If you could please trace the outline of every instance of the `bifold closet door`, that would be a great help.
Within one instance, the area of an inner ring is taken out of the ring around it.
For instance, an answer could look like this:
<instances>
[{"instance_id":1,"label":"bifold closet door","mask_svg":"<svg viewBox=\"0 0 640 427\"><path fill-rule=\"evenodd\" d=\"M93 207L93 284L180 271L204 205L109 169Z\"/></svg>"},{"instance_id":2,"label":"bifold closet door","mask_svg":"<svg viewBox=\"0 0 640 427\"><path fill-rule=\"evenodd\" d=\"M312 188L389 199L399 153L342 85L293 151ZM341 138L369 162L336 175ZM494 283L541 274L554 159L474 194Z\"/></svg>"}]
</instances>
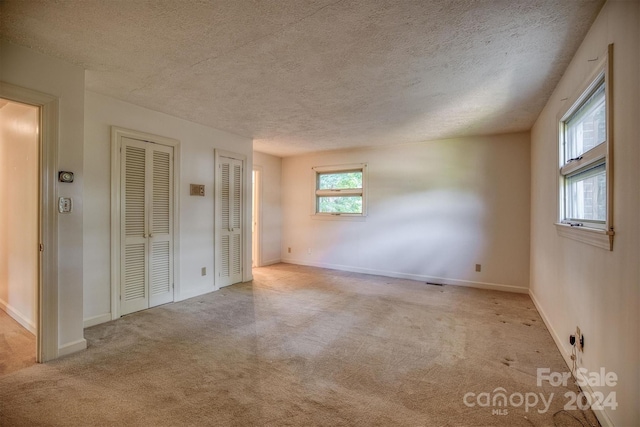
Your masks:
<instances>
[{"instance_id":1,"label":"bifold closet door","mask_svg":"<svg viewBox=\"0 0 640 427\"><path fill-rule=\"evenodd\" d=\"M225 157L220 157L218 168L218 203L220 203L220 216L216 221L220 238L220 253L217 282L219 287L227 286L242 281L242 266L243 262L242 241L243 175L243 165L241 160Z\"/></svg>"},{"instance_id":2,"label":"bifold closet door","mask_svg":"<svg viewBox=\"0 0 640 427\"><path fill-rule=\"evenodd\" d=\"M123 137L121 155L121 282L121 315L126 314L173 301L173 148L153 143Z\"/></svg>"}]
</instances>

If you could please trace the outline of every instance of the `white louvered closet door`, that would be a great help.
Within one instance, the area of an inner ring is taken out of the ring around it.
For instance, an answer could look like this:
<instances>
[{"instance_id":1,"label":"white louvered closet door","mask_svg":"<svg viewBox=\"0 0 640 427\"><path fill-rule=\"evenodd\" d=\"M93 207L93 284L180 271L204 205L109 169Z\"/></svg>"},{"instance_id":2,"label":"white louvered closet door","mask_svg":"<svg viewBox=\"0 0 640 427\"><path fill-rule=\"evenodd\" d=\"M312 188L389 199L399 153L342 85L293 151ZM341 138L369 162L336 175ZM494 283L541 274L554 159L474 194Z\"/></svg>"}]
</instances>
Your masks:
<instances>
[{"instance_id":1,"label":"white louvered closet door","mask_svg":"<svg viewBox=\"0 0 640 427\"><path fill-rule=\"evenodd\" d=\"M231 285L242 281L242 266L243 262L242 251L242 198L243 194L242 161L225 157L220 157L217 180L219 187L220 216L217 221L220 240L219 244L220 252L217 282L219 287Z\"/></svg>"},{"instance_id":2,"label":"white louvered closet door","mask_svg":"<svg viewBox=\"0 0 640 427\"><path fill-rule=\"evenodd\" d=\"M126 314L173 301L173 148L128 138L123 138L121 168L121 315Z\"/></svg>"}]
</instances>

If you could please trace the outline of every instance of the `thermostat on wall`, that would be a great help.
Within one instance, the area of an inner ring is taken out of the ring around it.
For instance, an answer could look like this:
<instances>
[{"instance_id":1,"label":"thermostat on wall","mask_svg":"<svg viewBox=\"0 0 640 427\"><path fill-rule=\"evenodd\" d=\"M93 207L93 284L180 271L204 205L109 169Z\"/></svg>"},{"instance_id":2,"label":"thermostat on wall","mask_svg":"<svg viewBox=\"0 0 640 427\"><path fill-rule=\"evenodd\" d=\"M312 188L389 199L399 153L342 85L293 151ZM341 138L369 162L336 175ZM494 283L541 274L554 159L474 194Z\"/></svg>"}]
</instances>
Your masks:
<instances>
[{"instance_id":1,"label":"thermostat on wall","mask_svg":"<svg viewBox=\"0 0 640 427\"><path fill-rule=\"evenodd\" d=\"M204 196L205 194L205 187L204 185L196 184L190 184L190 195L195 196Z\"/></svg>"}]
</instances>

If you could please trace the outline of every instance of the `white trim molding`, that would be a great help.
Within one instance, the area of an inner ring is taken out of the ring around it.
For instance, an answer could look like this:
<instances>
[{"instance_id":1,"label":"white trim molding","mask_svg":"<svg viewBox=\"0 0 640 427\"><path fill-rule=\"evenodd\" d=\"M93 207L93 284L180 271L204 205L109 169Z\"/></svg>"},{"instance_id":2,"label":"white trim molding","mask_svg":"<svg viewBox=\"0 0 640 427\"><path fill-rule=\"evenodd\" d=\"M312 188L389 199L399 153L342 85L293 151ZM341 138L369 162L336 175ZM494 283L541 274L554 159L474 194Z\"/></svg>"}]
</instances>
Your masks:
<instances>
[{"instance_id":1,"label":"white trim molding","mask_svg":"<svg viewBox=\"0 0 640 427\"><path fill-rule=\"evenodd\" d=\"M571 354L564 349L563 341L553 326L548 316L535 296L534 292L530 288L529 295L542 319L545 325L549 331L558 349L566 364L569 370L573 363L571 359ZM608 414L603 409L592 409L601 425L605 427L614 427L614 425ZM584 387L578 387L592 396L594 395L591 387L586 383Z\"/></svg>"},{"instance_id":2,"label":"white trim molding","mask_svg":"<svg viewBox=\"0 0 640 427\"><path fill-rule=\"evenodd\" d=\"M613 238L616 233L612 230L597 229L581 226L573 226L569 224L557 223L555 224L558 235L598 247L609 251L613 251Z\"/></svg>"},{"instance_id":3,"label":"white trim molding","mask_svg":"<svg viewBox=\"0 0 640 427\"><path fill-rule=\"evenodd\" d=\"M220 258L221 250L217 225L217 221L221 213L221 208L218 197L219 193L219 183L217 177L218 170L221 163L220 157L230 158L242 162L242 175L243 179L241 200L242 198L242 225L241 230L242 240L242 246L241 250L242 258L242 282L247 282L253 280L251 262L251 241L251 209L247 209L247 206L251 206L252 201L251 180L251 175L253 171L253 166L248 161L248 156L243 154L214 148L214 173L216 177L214 185L214 216L213 220L214 226L214 290L219 290L221 287L218 277L221 260Z\"/></svg>"},{"instance_id":4,"label":"white trim molding","mask_svg":"<svg viewBox=\"0 0 640 427\"><path fill-rule=\"evenodd\" d=\"M59 99L54 96L0 81L0 97L6 99L39 107L40 111L40 126L39 159L40 163L39 196L39 222L40 232L39 236L41 247L37 297L38 303L36 325L36 361L40 363L55 359L59 356L58 343L58 232L56 195L57 189L59 110Z\"/></svg>"},{"instance_id":5,"label":"white trim molding","mask_svg":"<svg viewBox=\"0 0 640 427\"><path fill-rule=\"evenodd\" d=\"M59 357L60 357L81 351L87 349L87 343L86 339L81 339L76 341L59 346L58 353Z\"/></svg>"},{"instance_id":6,"label":"white trim molding","mask_svg":"<svg viewBox=\"0 0 640 427\"><path fill-rule=\"evenodd\" d=\"M4 311L12 318L28 331L34 335L36 335L36 325L25 316L19 311L5 301L0 298L0 309Z\"/></svg>"},{"instance_id":7,"label":"white trim molding","mask_svg":"<svg viewBox=\"0 0 640 427\"><path fill-rule=\"evenodd\" d=\"M368 162L347 164L328 166L315 166L310 169L313 171L312 178L312 192L311 215L312 219L349 220L354 220L366 221L367 214L368 190ZM359 196L362 200L362 213L340 213L318 212L318 197L333 197L340 194L348 196ZM320 174L329 173L333 173L337 174L351 172L358 172L362 172L362 188L358 189L318 189L319 182L318 178Z\"/></svg>"},{"instance_id":8,"label":"white trim molding","mask_svg":"<svg viewBox=\"0 0 640 427\"><path fill-rule=\"evenodd\" d=\"M558 166L557 207L558 220L555 225L559 236L571 239L607 250L612 252L615 233L613 221L614 189L614 163L613 152L614 146L613 57L613 44L609 44L606 52L602 54L584 82L569 96L565 98L566 102L557 115L558 134L557 161ZM567 159L565 129L567 121L576 113L601 85L604 85L606 124L606 140L595 147L581 154L577 158ZM596 221L567 218L566 205L566 185L567 180L583 171L603 165L606 175L606 217L604 221Z\"/></svg>"},{"instance_id":9,"label":"white trim molding","mask_svg":"<svg viewBox=\"0 0 640 427\"><path fill-rule=\"evenodd\" d=\"M528 288L511 285L471 281L423 275L397 272L385 270L380 270L341 265L337 264L308 262L291 258L286 258L281 261L284 263L324 268L328 269L358 273L374 275L395 278L419 281L442 285L464 286L473 288L526 294L530 291Z\"/></svg>"},{"instance_id":10,"label":"white trim molding","mask_svg":"<svg viewBox=\"0 0 640 427\"><path fill-rule=\"evenodd\" d=\"M263 265L262 258L262 233L263 211L263 186L262 182L264 174L263 166L254 164L252 170L252 174L255 173L255 179L253 184L256 188L252 188L252 203L257 206L252 209L252 216L251 221L252 225L251 229L253 229L253 220L254 222L253 214L257 213L258 218L255 224L255 237L252 233L252 259L254 254L253 247L255 239L255 259L252 260L255 267L259 267Z\"/></svg>"},{"instance_id":11,"label":"white trim molding","mask_svg":"<svg viewBox=\"0 0 640 427\"><path fill-rule=\"evenodd\" d=\"M111 321L112 317L111 313L106 313L104 314L103 314L84 319L83 323L83 327L86 328Z\"/></svg>"},{"instance_id":12,"label":"white trim molding","mask_svg":"<svg viewBox=\"0 0 640 427\"><path fill-rule=\"evenodd\" d=\"M121 158L120 154L122 143L122 138L130 138L173 147L174 171L173 207L174 211L173 230L173 265L174 301L180 300L180 246L180 235L179 231L180 217L180 150L181 144L178 140L153 134L119 127L111 125L111 314L111 321L120 317L120 279L121 223L120 207L121 193Z\"/></svg>"}]
</instances>

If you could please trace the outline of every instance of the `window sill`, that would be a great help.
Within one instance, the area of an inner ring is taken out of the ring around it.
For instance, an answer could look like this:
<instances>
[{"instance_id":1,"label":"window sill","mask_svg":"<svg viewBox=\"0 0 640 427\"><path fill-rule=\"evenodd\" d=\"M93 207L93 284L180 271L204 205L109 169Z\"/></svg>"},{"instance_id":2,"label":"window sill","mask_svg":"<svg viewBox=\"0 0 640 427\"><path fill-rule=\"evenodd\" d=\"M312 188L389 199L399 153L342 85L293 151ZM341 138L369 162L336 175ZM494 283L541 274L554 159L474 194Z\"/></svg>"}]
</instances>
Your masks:
<instances>
[{"instance_id":1,"label":"window sill","mask_svg":"<svg viewBox=\"0 0 640 427\"><path fill-rule=\"evenodd\" d=\"M585 227L573 227L567 224L557 223L555 224L558 235L578 241L610 251L613 249L613 242L614 232L605 230Z\"/></svg>"},{"instance_id":2,"label":"window sill","mask_svg":"<svg viewBox=\"0 0 640 427\"><path fill-rule=\"evenodd\" d=\"M335 220L340 221L353 221L362 222L366 221L366 216L364 215L344 214L340 215L324 214L311 214L311 218L315 220L326 220L331 221Z\"/></svg>"}]
</instances>

